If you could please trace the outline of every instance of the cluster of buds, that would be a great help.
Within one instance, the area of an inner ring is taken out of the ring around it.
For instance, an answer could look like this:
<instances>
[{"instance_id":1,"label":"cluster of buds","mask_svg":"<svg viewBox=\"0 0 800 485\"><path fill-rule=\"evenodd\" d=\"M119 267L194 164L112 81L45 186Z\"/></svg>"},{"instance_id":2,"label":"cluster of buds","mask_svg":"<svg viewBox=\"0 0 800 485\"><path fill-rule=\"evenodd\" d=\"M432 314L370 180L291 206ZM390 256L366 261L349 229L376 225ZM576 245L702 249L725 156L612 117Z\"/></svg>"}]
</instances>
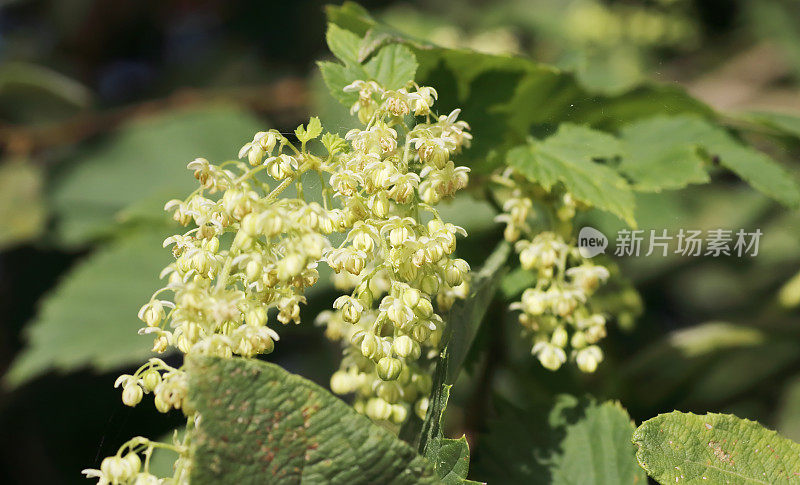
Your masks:
<instances>
[{"instance_id":1,"label":"cluster of buds","mask_svg":"<svg viewBox=\"0 0 800 485\"><path fill-rule=\"evenodd\" d=\"M143 437L135 437L121 446L116 455L110 456L103 459L99 469L86 469L81 472L88 478L96 478L99 485L158 485L168 483L149 472L151 457L155 449L159 448L169 450L179 456L176 462L176 474L169 483L188 483L189 466L188 449L177 442L170 444L155 442ZM144 463L140 457L139 453L144 455Z\"/></svg>"},{"instance_id":2,"label":"cluster of buds","mask_svg":"<svg viewBox=\"0 0 800 485\"><path fill-rule=\"evenodd\" d=\"M187 383L186 375L182 370L171 367L158 358L152 358L132 375L126 374L121 375L115 382L115 387L122 387L122 399L124 404L133 407L140 402L145 394L154 393L154 405L159 412L165 413L172 409L183 409L187 415L193 414L186 407Z\"/></svg>"},{"instance_id":3,"label":"cluster of buds","mask_svg":"<svg viewBox=\"0 0 800 485\"><path fill-rule=\"evenodd\" d=\"M593 373L603 358L602 350L596 345L606 334L606 315L593 311L591 297L609 277L609 269L583 257L577 247L569 243L556 231L545 231L533 234L531 220L534 200L542 198L541 188L527 183L510 170L494 180L511 190L503 205L504 212L496 217L497 221L505 223L504 239L515 244L522 269L534 273L535 285L523 291L520 301L510 304L511 309L520 311L519 320L525 331L533 340L532 352L546 369L557 370L571 357L582 372ZM577 204L567 192L554 200L546 200L561 228L570 226ZM551 199L553 194L543 194Z\"/></svg>"},{"instance_id":4,"label":"cluster of buds","mask_svg":"<svg viewBox=\"0 0 800 485\"><path fill-rule=\"evenodd\" d=\"M311 153L305 145L320 136L322 129L318 119L314 118L295 132L302 145L298 148L277 131L260 132L238 153L246 162L233 161L215 165L204 159L196 159L187 165L201 186L184 200L170 200L165 207L176 221L190 229L165 239L164 246L170 246L175 260L162 271L161 277L167 281L140 310L138 315L144 324L139 333L154 335L154 351L161 353L172 347L186 354L202 354L229 358L235 355L249 357L272 352L279 337L268 321L274 317L280 324L299 323L304 291L319 279L317 267L329 245L327 235L346 228L347 209L334 209L304 200L302 183L304 173L329 171L334 157L330 152L327 163ZM152 359L133 374L120 376L115 385L122 388L122 400L126 405L135 406L149 393L154 394L154 405L161 413L179 408L192 423L198 417L187 403L187 378L183 368L172 368L159 359ZM138 474L112 472L102 467L90 473L102 483L149 483ZM186 463L176 468L172 483L186 483ZM331 149L346 145L342 140L327 134L324 145ZM297 197L279 197L288 188L294 188Z\"/></svg>"},{"instance_id":5,"label":"cluster of buds","mask_svg":"<svg viewBox=\"0 0 800 485\"><path fill-rule=\"evenodd\" d=\"M326 252L326 261L337 273L350 275L336 278L352 292L337 299L333 311L323 313L317 321L327 326L326 335L345 344L345 355L340 368L331 379L331 389L338 394L355 393L355 408L376 421L402 423L411 410L424 416L430 387L430 359L438 353L444 325L440 312L448 310L457 297L466 295L470 266L463 260L455 258L456 236L466 234L464 230L441 219L435 205L467 185L467 167L456 167L451 158L470 143L469 126L463 121L458 121L459 109L447 115L434 116L431 109L437 96L435 89L413 85L394 91L385 89L375 82L357 81L344 89L360 94L352 109L366 127L346 133L351 149L340 156L330 181L333 190L348 212L344 218L348 233L344 243Z\"/></svg>"},{"instance_id":6,"label":"cluster of buds","mask_svg":"<svg viewBox=\"0 0 800 485\"><path fill-rule=\"evenodd\" d=\"M192 227L163 241L176 258L160 274L167 281L139 311L143 334L153 334L156 353L175 348L185 354L250 357L271 352L279 338L272 317L281 324L298 323L306 289L318 282L317 264L325 262L355 290L334 302L335 311L320 318L328 323L327 335L346 341L342 370L333 375L332 388L341 394L356 392L356 409L379 421L402 423L411 408L424 415L431 385L427 370L417 359L436 356L444 324L440 314L467 292L469 264L453 257L457 236L465 230L443 221L434 206L468 184L467 168L455 166L450 159L471 141L467 123L457 120L459 111L435 117L431 110L437 91L411 83L408 88L390 92L374 82L358 81L345 89L360 92L354 110L367 127L349 132L345 139L323 131L317 117L295 131L299 147L275 130L257 133L239 152L239 160L216 165L200 157L187 165L201 185L184 200L171 200L164 207L180 225ZM159 411L182 410L190 425L199 417L187 404L187 378L182 368L172 368L159 359L152 359L131 375L123 375L116 381L126 405L135 406L150 392ZM119 455L86 474L102 483L151 483ZM322 204L305 199L303 183L314 172L322 183ZM177 467L172 483L185 483L187 464ZM334 233L347 233L343 243L333 248L329 237ZM310 150L308 144L319 137L326 153ZM406 124L410 113L425 118L424 122ZM142 444L136 437L126 445L131 449ZM280 197L290 187L297 196ZM150 448L164 445L148 441Z\"/></svg>"}]
</instances>

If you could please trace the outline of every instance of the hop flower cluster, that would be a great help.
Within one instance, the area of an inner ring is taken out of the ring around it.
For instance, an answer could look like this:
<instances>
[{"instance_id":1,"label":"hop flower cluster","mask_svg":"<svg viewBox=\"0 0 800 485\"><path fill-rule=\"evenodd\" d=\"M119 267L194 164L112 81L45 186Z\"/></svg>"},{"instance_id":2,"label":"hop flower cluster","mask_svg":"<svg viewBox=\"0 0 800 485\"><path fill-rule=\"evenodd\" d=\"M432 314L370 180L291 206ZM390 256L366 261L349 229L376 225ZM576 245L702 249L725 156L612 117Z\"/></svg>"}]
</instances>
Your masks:
<instances>
[{"instance_id":1,"label":"hop flower cluster","mask_svg":"<svg viewBox=\"0 0 800 485\"><path fill-rule=\"evenodd\" d=\"M546 369L557 370L567 361L568 353L582 372L593 373L603 358L602 350L596 344L606 336L606 315L593 311L591 297L609 277L609 269L583 257L577 247L569 243L555 231L543 231L534 235L529 222L536 195L535 188L529 187L511 171L507 171L495 181L511 189L511 196L505 200L503 213L497 216L497 220L506 224L504 236L507 241L514 243L522 268L533 273L536 284L523 292L520 300L511 304L510 309L520 311L519 321L533 341L532 352ZM555 201L549 201L556 221L570 225L577 205L567 192Z\"/></svg>"},{"instance_id":2,"label":"hop flower cluster","mask_svg":"<svg viewBox=\"0 0 800 485\"><path fill-rule=\"evenodd\" d=\"M85 469L82 473L88 478L96 478L99 485L123 485L127 484L140 485L158 485L166 483L164 479L161 479L150 473L150 461L154 450L158 448L167 449L180 455L175 464L175 475L170 483L188 483L188 477L190 470L190 462L186 456L188 451L185 446L179 443L177 437L173 440L173 444L154 442L142 437L137 437L130 440L118 449L117 454L103 459L99 469ZM141 458L140 453L144 456L144 463Z\"/></svg>"},{"instance_id":3,"label":"hop flower cluster","mask_svg":"<svg viewBox=\"0 0 800 485\"><path fill-rule=\"evenodd\" d=\"M323 313L318 319L329 337L344 342L345 350L340 369L331 378L331 389L338 394L355 393L354 408L375 420L402 423L411 409L424 417L431 385L429 361L437 352L445 324L439 312L448 310L456 298L466 296L470 266L465 261L454 257L457 235L466 235L465 230L443 220L435 207L438 202L453 195L468 183L468 168L455 166L451 158L468 145L471 139L466 122L458 120L459 110L437 117L430 111L438 94L433 88L413 85L395 91L386 89L374 82L357 81L345 88L346 92L358 92L358 99L351 109L366 126L346 134L352 149L338 158L338 166L330 181L335 194L351 212L347 222L350 229L344 243L326 252L326 261L339 275L337 281L342 289L352 289L351 293L338 298L334 304L335 311Z\"/></svg>"},{"instance_id":4,"label":"hop flower cluster","mask_svg":"<svg viewBox=\"0 0 800 485\"><path fill-rule=\"evenodd\" d=\"M466 122L456 120L460 111L437 117L430 110L438 93L432 88L412 85L392 92L373 82L357 81L345 89L359 93L353 109L366 128L349 132L345 139L324 131L317 117L295 131L299 146L275 130L257 133L239 152L239 160L216 165L201 157L187 164L200 186L184 200L170 200L165 207L177 223L191 228L164 240L176 259L160 273L165 282L137 314L144 324L140 333L154 336L154 351L163 352L172 347L186 354L251 357L272 352L279 338L273 318L281 324L300 323L300 305L305 302L304 292L318 281L317 263L325 261L353 291L335 301L333 310L320 318L328 324L327 335L346 341L342 369L333 376L331 388L340 393L357 392L356 409L377 420L403 422L411 406L423 415L431 385L427 370L416 362L422 356L436 355L444 324L439 313L467 291L469 264L453 257L457 236L465 230L443 221L434 206L468 184L468 168L455 166L451 160L471 139ZM161 412L179 408L187 417L187 429L199 418L187 401L187 378L182 368L172 368L159 359L152 359L131 375L121 375L114 386L122 388L122 402L133 407L152 392L155 406ZM143 473L135 463L138 451L171 446L137 437L125 444L117 455L105 459L99 470L85 471L101 483L153 483L146 462ZM180 453L172 483L188 483L187 435L172 447ZM304 186L314 179L321 183L321 202L306 200ZM330 235L346 232L343 244L333 247ZM310 149L311 142L319 138L322 144Z\"/></svg>"}]
</instances>

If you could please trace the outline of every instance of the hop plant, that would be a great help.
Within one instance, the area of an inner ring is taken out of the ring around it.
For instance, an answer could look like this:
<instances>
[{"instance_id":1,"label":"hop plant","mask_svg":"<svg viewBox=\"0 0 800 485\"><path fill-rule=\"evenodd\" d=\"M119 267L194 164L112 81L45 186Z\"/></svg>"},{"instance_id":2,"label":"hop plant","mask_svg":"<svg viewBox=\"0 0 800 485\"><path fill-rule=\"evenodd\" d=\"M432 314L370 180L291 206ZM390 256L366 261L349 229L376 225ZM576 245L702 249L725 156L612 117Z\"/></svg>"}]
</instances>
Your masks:
<instances>
[{"instance_id":1,"label":"hop plant","mask_svg":"<svg viewBox=\"0 0 800 485\"><path fill-rule=\"evenodd\" d=\"M493 179L511 192L503 204L503 212L496 217L497 221L505 223L504 238L514 244L522 269L533 273L535 285L522 291L521 300L511 303L510 309L519 311L519 322L533 343L532 352L544 367L550 370L558 370L570 357L582 372L593 373L604 357L597 343L606 336L606 315L593 309L592 296L609 277L609 269L582 256L578 248L561 234L571 233L572 221L578 205L569 194L543 194L541 188L526 182L511 169ZM546 206L550 209L555 228L535 233L530 222L534 201L546 197Z\"/></svg>"},{"instance_id":2,"label":"hop plant","mask_svg":"<svg viewBox=\"0 0 800 485\"><path fill-rule=\"evenodd\" d=\"M278 339L277 325L298 324L305 291L319 280L317 265L322 261L336 272L338 285L353 290L335 301L332 309L317 320L327 326L326 335L345 344L342 366L331 378L331 388L339 394L356 393L354 408L375 420L402 424L411 410L424 415L431 386L428 363L417 360L436 355L445 324L440 314L467 292L470 265L454 256L457 235L466 231L443 220L434 206L468 184L468 168L455 166L450 158L470 143L469 125L458 120L459 110L438 117L430 110L437 96L435 89L412 84L392 92L373 82L357 81L344 89L360 93L352 110L366 126L342 137L324 132L318 117L294 131L299 145L275 130L260 132L241 148L238 160L216 165L201 157L187 164L200 186L185 199L170 200L165 206L175 221L188 229L164 240L175 258L160 274L166 281L138 311L144 325L140 333L153 335L155 353L174 348L185 354L251 357L272 352ZM123 404L136 406L150 393L157 411L182 410L191 431L200 419L187 401L188 388L186 372L154 357L132 374L121 375L114 385L121 388ZM83 471L101 484L159 483L149 472L149 457L155 447L168 447L179 454L172 483L188 483L190 432L170 446L137 436L121 447L117 455L104 459L100 468ZM306 199L304 185L315 177L322 184L322 203ZM333 233L344 233L344 242L336 246L331 243ZM146 456L142 472L138 453Z\"/></svg>"},{"instance_id":3,"label":"hop plant","mask_svg":"<svg viewBox=\"0 0 800 485\"><path fill-rule=\"evenodd\" d=\"M340 288L352 290L335 301L334 310L319 315L318 323L325 325L327 337L343 342L345 349L340 369L331 377L331 389L338 394L355 393L354 407L374 420L401 424L412 411L424 417L430 387L430 357L437 355L444 325L440 312L448 309L457 297L466 295L470 267L464 260L454 258L457 235L466 235L464 229L444 221L435 207L441 200L451 197L468 183L468 168L456 166L451 159L471 142L468 123L458 120L459 109L447 115L434 116L432 110L437 94L433 88L413 84L397 91L387 90L375 82L355 81L344 90L359 93L358 101L351 108L365 126L346 133L351 149L339 157L339 170L331 176L331 186L345 207L359 208L347 219L349 230L345 242L326 252L326 262L338 273L349 276L336 278Z\"/></svg>"}]
</instances>

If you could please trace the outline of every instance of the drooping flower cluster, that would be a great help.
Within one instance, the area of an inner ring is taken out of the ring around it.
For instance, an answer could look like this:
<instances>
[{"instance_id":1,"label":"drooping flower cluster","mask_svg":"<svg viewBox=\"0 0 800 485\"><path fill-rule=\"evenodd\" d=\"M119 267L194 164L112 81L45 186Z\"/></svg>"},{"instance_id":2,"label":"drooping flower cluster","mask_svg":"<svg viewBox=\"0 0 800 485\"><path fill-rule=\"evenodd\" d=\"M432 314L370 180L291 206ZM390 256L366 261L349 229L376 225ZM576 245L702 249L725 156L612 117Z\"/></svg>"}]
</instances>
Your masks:
<instances>
[{"instance_id":1,"label":"drooping flower cluster","mask_svg":"<svg viewBox=\"0 0 800 485\"><path fill-rule=\"evenodd\" d=\"M606 334L606 315L593 311L591 296L609 277L609 269L582 256L579 250L561 235L565 226L570 229L577 205L568 192L554 201L549 201L553 208L556 230L533 233L530 222L535 189L510 169L494 180L511 189L511 195L504 201L503 213L497 216L497 220L506 224L504 236L507 241L514 243L522 268L533 273L536 283L522 292L521 300L511 304L511 309L520 311L519 321L533 340L532 352L546 369L557 370L566 362L569 355L583 372L593 373L603 358L602 350L596 345Z\"/></svg>"},{"instance_id":2,"label":"drooping flower cluster","mask_svg":"<svg viewBox=\"0 0 800 485\"><path fill-rule=\"evenodd\" d=\"M353 290L334 302L335 311L323 313L317 321L327 326L326 334L345 343L345 355L340 368L331 379L331 389L338 394L356 393L355 408L375 420L402 423L411 409L424 416L431 385L429 358L436 355L445 325L439 311L446 311L458 296L466 296L469 267L464 260L453 258L457 234L465 235L464 230L442 220L434 206L466 185L468 168L455 166L451 158L470 142L469 125L456 119L460 110L436 118L430 110L438 94L430 87L411 86L396 91L388 90L373 82L356 81L344 90L359 93L352 110L366 126L346 134L353 149L339 158L339 169L331 178L331 185L346 207L357 208L358 215L344 243L326 253L326 261L339 274L339 287Z\"/></svg>"},{"instance_id":3,"label":"drooping flower cluster","mask_svg":"<svg viewBox=\"0 0 800 485\"><path fill-rule=\"evenodd\" d=\"M423 415L431 386L429 371L416 359L436 355L444 324L439 314L467 291L469 265L453 256L457 236L465 231L442 220L434 206L468 184L467 168L455 166L450 157L471 141L467 123L457 120L458 110L444 116L434 116L430 109L437 95L435 89L411 84L405 89L387 90L374 82L356 81L345 90L359 93L353 109L366 128L349 132L345 139L323 131L317 117L295 131L299 147L277 131L259 132L238 154L248 162L230 161L217 166L200 157L187 165L201 186L185 199L168 201L166 208L176 222L192 228L164 240L176 259L160 275L168 281L138 312L145 325L139 333L152 334L156 353L173 347L186 354L250 357L271 352L279 338L273 318L281 324L298 323L305 290L318 281L317 265L324 260L353 291L335 301L333 310L319 319L327 324L326 335L344 340L345 348L341 369L331 379L332 390L342 394L356 392L355 408L376 420L402 423L412 406ZM187 401L187 377L184 371L153 358L132 374L118 378L124 404L134 406L152 392L155 406L161 412L179 408L187 417L189 431L199 418ZM170 483L188 483L188 433L182 440L171 446L137 437L124 444L116 456L107 458L98 470L85 470L87 476L97 478L99 483L160 483L148 473L149 455L155 447L168 447L180 455ZM309 177L321 181L321 203L305 200ZM343 243L334 248L329 240L332 233L346 233ZM134 462L139 453L146 453L144 472ZM312 151L308 143L319 138L322 146ZM418 124L412 114L426 118Z\"/></svg>"}]
</instances>

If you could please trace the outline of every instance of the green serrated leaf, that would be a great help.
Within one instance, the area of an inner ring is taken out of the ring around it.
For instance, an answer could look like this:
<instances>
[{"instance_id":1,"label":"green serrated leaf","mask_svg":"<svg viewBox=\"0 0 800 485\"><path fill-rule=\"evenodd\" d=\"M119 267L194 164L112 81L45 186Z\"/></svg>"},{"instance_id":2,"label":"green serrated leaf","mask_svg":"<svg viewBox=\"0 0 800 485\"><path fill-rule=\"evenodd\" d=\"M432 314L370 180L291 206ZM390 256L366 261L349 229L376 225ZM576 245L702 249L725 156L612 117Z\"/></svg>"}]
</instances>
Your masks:
<instances>
[{"instance_id":1,"label":"green serrated leaf","mask_svg":"<svg viewBox=\"0 0 800 485\"><path fill-rule=\"evenodd\" d=\"M399 89L414 80L418 64L415 56L408 47L398 44L394 44L384 47L379 50L377 54L364 65L364 69L370 77L386 88L394 90Z\"/></svg>"},{"instance_id":2,"label":"green serrated leaf","mask_svg":"<svg viewBox=\"0 0 800 485\"><path fill-rule=\"evenodd\" d=\"M575 484L579 483L606 484L646 484L646 479L633 459L633 448L627 446L626 439L634 428L633 422L619 402L608 401L601 404L591 403L586 407L583 417L576 422L566 426L565 435L561 443L563 454L554 458L552 466L554 484Z\"/></svg>"},{"instance_id":3,"label":"green serrated leaf","mask_svg":"<svg viewBox=\"0 0 800 485\"><path fill-rule=\"evenodd\" d=\"M332 96L344 105L350 107L357 99L357 93L344 93L343 88L359 77L359 72L348 68L341 64L328 61L321 61L317 63L325 83Z\"/></svg>"},{"instance_id":4,"label":"green serrated leaf","mask_svg":"<svg viewBox=\"0 0 800 485\"><path fill-rule=\"evenodd\" d=\"M359 58L364 60L378 48L400 43L411 48L419 63L416 82L436 87L440 96L437 102L438 111L444 113L461 107L465 119L480 136L475 138L473 146L459 157L476 172L487 173L501 165L507 150L523 142L532 127L556 125L563 122L582 123L607 130L615 130L627 123L661 113L670 115L689 113L708 118L716 116L711 108L690 96L680 87L647 83L627 92L611 96L597 95L586 91L572 74L519 57L486 54L464 49L447 49L434 46L398 32L376 21L362 8L349 2L340 7L327 7L328 21L363 38Z\"/></svg>"},{"instance_id":5,"label":"green serrated leaf","mask_svg":"<svg viewBox=\"0 0 800 485\"><path fill-rule=\"evenodd\" d=\"M646 478L636 461L630 439L634 426L626 411L616 402L610 401L600 404L588 397L580 399L567 395L559 395L549 411L540 409L523 410L503 401L495 402L498 418L490 422L489 432L481 438L481 454L476 466L479 476L492 483L535 484L646 484Z\"/></svg>"},{"instance_id":6,"label":"green serrated leaf","mask_svg":"<svg viewBox=\"0 0 800 485\"><path fill-rule=\"evenodd\" d=\"M465 482L469 469L470 455L469 446L465 436L458 439L450 439L440 438L437 440L435 453L431 453L435 456L434 466L441 483L448 485L460 485Z\"/></svg>"},{"instance_id":7,"label":"green serrated leaf","mask_svg":"<svg viewBox=\"0 0 800 485\"><path fill-rule=\"evenodd\" d=\"M320 119L317 117L312 117L309 122L306 126L301 125L295 130L295 134L301 142L305 143L318 137L322 132L322 127Z\"/></svg>"},{"instance_id":8,"label":"green serrated leaf","mask_svg":"<svg viewBox=\"0 0 800 485\"><path fill-rule=\"evenodd\" d=\"M747 121L760 124L777 131L782 134L800 140L800 117L796 114L773 112L755 112L742 115L742 118Z\"/></svg>"},{"instance_id":9,"label":"green serrated leaf","mask_svg":"<svg viewBox=\"0 0 800 485\"><path fill-rule=\"evenodd\" d=\"M674 411L646 421L633 433L633 442L638 446L637 459L650 476L663 484L683 483L688 484L728 483L765 485L796 483L800 474L800 445L763 427L756 422L730 415L710 413L703 415Z\"/></svg>"},{"instance_id":10,"label":"green serrated leaf","mask_svg":"<svg viewBox=\"0 0 800 485\"><path fill-rule=\"evenodd\" d=\"M751 186L756 189L790 208L800 207L800 189L793 175L787 171L765 154L749 147L742 146L729 137L722 143L715 146L709 146L708 149L719 156L721 164L732 171Z\"/></svg>"},{"instance_id":11,"label":"green serrated leaf","mask_svg":"<svg viewBox=\"0 0 800 485\"><path fill-rule=\"evenodd\" d=\"M415 56L408 47L398 44L390 44L379 49L377 53L364 63L365 59L359 56L359 47L362 41L361 37L332 23L328 27L327 39L329 47L336 57L344 63L322 62L318 63L325 82L334 97L345 105L351 105L357 98L356 93L343 93L343 88L356 80L375 81L387 89L399 89L414 80L418 65Z\"/></svg>"},{"instance_id":12,"label":"green serrated leaf","mask_svg":"<svg viewBox=\"0 0 800 485\"><path fill-rule=\"evenodd\" d=\"M361 38L348 30L343 29L333 23L329 23L326 35L326 40L329 48L335 57L342 61L346 65L352 65L361 63L358 54L361 42Z\"/></svg>"},{"instance_id":13,"label":"green serrated leaf","mask_svg":"<svg viewBox=\"0 0 800 485\"><path fill-rule=\"evenodd\" d=\"M630 225L635 227L634 212L634 196L627 182L612 167L593 161L597 159L609 159L619 155L623 150L618 140L609 135L586 127L563 123L555 134L541 141L533 141L528 144L510 150L507 157L507 163L517 169L530 180L539 184L549 190L559 182L579 201L616 215Z\"/></svg>"},{"instance_id":14,"label":"green serrated leaf","mask_svg":"<svg viewBox=\"0 0 800 485\"><path fill-rule=\"evenodd\" d=\"M53 182L48 194L56 216L57 233L61 242L67 245L82 245L97 237L109 235L116 226L118 213L130 205L156 194L184 195L194 189L197 183L186 168L187 163L198 156L218 163L236 156L236 148L252 138L253 133L263 128L263 124L246 112L232 106L216 105L196 108L135 120L121 127L105 141L80 153ZM152 217L160 218L164 214L160 211Z\"/></svg>"},{"instance_id":15,"label":"green serrated leaf","mask_svg":"<svg viewBox=\"0 0 800 485\"><path fill-rule=\"evenodd\" d=\"M635 189L645 191L680 188L692 183L704 183L708 181L706 157L700 151L719 160L721 165L731 170L757 190L790 207L797 207L800 203L800 190L793 176L766 155L754 149L744 146L723 129L695 116L680 115L670 117L658 116L628 125L621 132L621 140L626 150L619 167L620 171L633 179Z\"/></svg>"},{"instance_id":16,"label":"green serrated leaf","mask_svg":"<svg viewBox=\"0 0 800 485\"><path fill-rule=\"evenodd\" d=\"M690 184L708 183L709 179L705 166L705 159L699 151L702 141L714 132L714 128L700 118L690 117L665 117L659 116L640 121L626 126L621 131L620 138L626 150L618 169L633 180L635 190L656 192L666 189L678 189Z\"/></svg>"},{"instance_id":17,"label":"green serrated leaf","mask_svg":"<svg viewBox=\"0 0 800 485\"><path fill-rule=\"evenodd\" d=\"M137 311L158 286L158 274L172 259L170 252L160 245L168 233L153 229L122 235L106 247L90 255L67 274L56 289L42 300L38 314L25 330L26 346L13 363L5 378L6 385L16 386L51 370L66 372L88 367L97 371L106 371L141 361L152 355L150 349L153 337L136 335L142 324L136 317Z\"/></svg>"},{"instance_id":18,"label":"green serrated leaf","mask_svg":"<svg viewBox=\"0 0 800 485\"><path fill-rule=\"evenodd\" d=\"M195 356L188 360L189 398L190 405L203 417L192 438L193 464L190 481L195 485L212 484L303 484L322 483L345 484L399 484L438 483L432 466L408 445L383 428L376 425L324 389L273 364L249 359L225 359Z\"/></svg>"}]
</instances>

